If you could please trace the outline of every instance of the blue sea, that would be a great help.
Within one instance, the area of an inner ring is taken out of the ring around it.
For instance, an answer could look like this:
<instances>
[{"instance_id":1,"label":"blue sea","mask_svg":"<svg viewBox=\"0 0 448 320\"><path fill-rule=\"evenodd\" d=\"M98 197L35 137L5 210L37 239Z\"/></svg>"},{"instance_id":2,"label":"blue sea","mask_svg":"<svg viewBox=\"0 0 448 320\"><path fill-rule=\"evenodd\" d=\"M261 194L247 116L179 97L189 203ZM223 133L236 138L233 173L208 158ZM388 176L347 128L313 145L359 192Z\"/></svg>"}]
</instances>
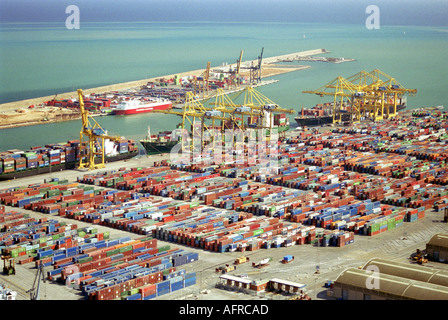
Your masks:
<instances>
[{"instance_id":1,"label":"blue sea","mask_svg":"<svg viewBox=\"0 0 448 320\"><path fill-rule=\"evenodd\" d=\"M409 109L427 106L448 105L447 75L448 27L396 26L383 26L379 29L368 30L364 24L281 23L234 23L208 21L204 22L123 22L81 23L80 30L67 30L64 23L0 23L0 103L26 99L123 82L143 79L205 68L209 60L212 66L236 62L242 49L244 61L256 59L264 47L263 56L267 57L314 49L323 48L330 52L323 56L352 58L356 61L337 64L318 62L300 62L312 68L272 77L280 82L257 89L280 106L297 110L328 101L321 97L301 92L318 88L339 76L348 77L360 71L370 71L378 69L393 77L405 87L419 90L416 95L408 98ZM66 122L0 130L0 151L16 148L26 149L32 146L61 142L78 138L81 124L79 120ZM149 125L153 133L164 130L171 130L180 120L176 116L159 114L146 114L129 116L97 118L98 122L111 133L137 139L145 137Z\"/></svg>"}]
</instances>

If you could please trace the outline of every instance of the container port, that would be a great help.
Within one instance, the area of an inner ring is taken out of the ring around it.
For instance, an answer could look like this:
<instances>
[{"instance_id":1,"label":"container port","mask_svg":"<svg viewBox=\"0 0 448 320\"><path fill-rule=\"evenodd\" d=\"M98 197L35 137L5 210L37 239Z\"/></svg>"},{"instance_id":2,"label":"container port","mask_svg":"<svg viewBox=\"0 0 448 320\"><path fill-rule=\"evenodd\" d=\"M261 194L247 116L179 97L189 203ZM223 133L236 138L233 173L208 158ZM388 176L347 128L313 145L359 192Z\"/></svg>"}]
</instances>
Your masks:
<instances>
[{"instance_id":1,"label":"container port","mask_svg":"<svg viewBox=\"0 0 448 320\"><path fill-rule=\"evenodd\" d=\"M447 223L443 221L447 200L445 164L446 160L447 114L437 107L401 112L395 118L373 122L362 122L348 126L319 127L313 130L289 131L265 157L256 157L270 148L241 148L244 157L216 164L206 152L197 163L181 164L170 163L169 156L155 156L108 163L106 169L97 169L87 172L68 170L0 182L0 219L2 256L13 258L15 274L2 274L0 279L17 293L15 299L28 300L35 276L43 271L47 282L41 285L40 298L76 300L219 299L241 300L276 299L330 299L328 281L336 279L345 268L362 266L373 257L408 263L407 257L438 233L448 233ZM446 264L430 261L425 264L446 271ZM220 274L214 270L225 265L235 266ZM243 254L251 262L234 264Z\"/></svg>"}]
</instances>

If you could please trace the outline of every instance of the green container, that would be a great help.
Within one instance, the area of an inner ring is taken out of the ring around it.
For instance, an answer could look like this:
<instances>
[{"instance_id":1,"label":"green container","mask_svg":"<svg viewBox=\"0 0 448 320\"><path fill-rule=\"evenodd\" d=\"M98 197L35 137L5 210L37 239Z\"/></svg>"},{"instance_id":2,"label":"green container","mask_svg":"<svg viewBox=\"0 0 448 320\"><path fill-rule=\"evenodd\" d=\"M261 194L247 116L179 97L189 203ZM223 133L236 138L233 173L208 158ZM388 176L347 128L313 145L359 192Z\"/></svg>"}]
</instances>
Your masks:
<instances>
[{"instance_id":1,"label":"green container","mask_svg":"<svg viewBox=\"0 0 448 320\"><path fill-rule=\"evenodd\" d=\"M152 236L148 236L148 237L138 239L142 242L144 242L148 240L152 240L154 238Z\"/></svg>"},{"instance_id":2,"label":"green container","mask_svg":"<svg viewBox=\"0 0 448 320\"><path fill-rule=\"evenodd\" d=\"M128 293L129 295L133 295L138 293L139 291L139 289L137 288L135 288L128 291Z\"/></svg>"},{"instance_id":3,"label":"green container","mask_svg":"<svg viewBox=\"0 0 448 320\"><path fill-rule=\"evenodd\" d=\"M194 202L190 204L190 208L194 208L199 206L200 204L200 202Z\"/></svg>"},{"instance_id":4,"label":"green container","mask_svg":"<svg viewBox=\"0 0 448 320\"><path fill-rule=\"evenodd\" d=\"M159 247L158 250L159 254L161 252L168 251L170 249L170 245L166 245L166 246Z\"/></svg>"},{"instance_id":5,"label":"green container","mask_svg":"<svg viewBox=\"0 0 448 320\"><path fill-rule=\"evenodd\" d=\"M109 256L107 257L118 254L120 253L120 250L118 249L113 249L115 250L111 250L106 252L106 256Z\"/></svg>"},{"instance_id":6,"label":"green container","mask_svg":"<svg viewBox=\"0 0 448 320\"><path fill-rule=\"evenodd\" d=\"M18 249L12 249L10 252L12 258L14 258L18 257L19 253Z\"/></svg>"},{"instance_id":7,"label":"green container","mask_svg":"<svg viewBox=\"0 0 448 320\"><path fill-rule=\"evenodd\" d=\"M79 258L78 263L84 263L89 262L93 260L93 257L88 257L80 259Z\"/></svg>"},{"instance_id":8,"label":"green container","mask_svg":"<svg viewBox=\"0 0 448 320\"><path fill-rule=\"evenodd\" d=\"M164 269L162 272L163 275L165 276L169 274L169 272L170 274L169 269Z\"/></svg>"},{"instance_id":9,"label":"green container","mask_svg":"<svg viewBox=\"0 0 448 320\"><path fill-rule=\"evenodd\" d=\"M97 233L97 229L95 228L89 228L89 229L88 233L91 234L96 234Z\"/></svg>"},{"instance_id":10,"label":"green container","mask_svg":"<svg viewBox=\"0 0 448 320\"><path fill-rule=\"evenodd\" d=\"M132 250L132 245L127 245L129 246L126 246L119 248L119 253L127 252L128 251Z\"/></svg>"},{"instance_id":11,"label":"green container","mask_svg":"<svg viewBox=\"0 0 448 320\"><path fill-rule=\"evenodd\" d=\"M374 232L379 230L380 228L380 224L377 223L370 226L371 233L372 232Z\"/></svg>"}]
</instances>

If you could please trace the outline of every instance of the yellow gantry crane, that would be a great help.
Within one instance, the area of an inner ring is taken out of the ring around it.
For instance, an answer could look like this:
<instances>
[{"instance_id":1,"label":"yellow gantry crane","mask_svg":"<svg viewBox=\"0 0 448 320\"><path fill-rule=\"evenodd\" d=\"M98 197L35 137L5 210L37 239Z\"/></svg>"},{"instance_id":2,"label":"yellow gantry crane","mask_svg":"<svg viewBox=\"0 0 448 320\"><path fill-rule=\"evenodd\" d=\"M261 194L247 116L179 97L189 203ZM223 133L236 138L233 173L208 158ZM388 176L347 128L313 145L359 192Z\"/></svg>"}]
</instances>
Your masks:
<instances>
[{"instance_id":1,"label":"yellow gantry crane","mask_svg":"<svg viewBox=\"0 0 448 320\"><path fill-rule=\"evenodd\" d=\"M401 104L405 104L407 96L413 96L417 93L417 89L408 89L402 86L396 79L377 69L370 72L375 78L379 79L378 85L374 88L373 92L380 96L381 96L380 100L382 104L383 114L386 112L387 116L396 116L397 106Z\"/></svg>"},{"instance_id":2,"label":"yellow gantry crane","mask_svg":"<svg viewBox=\"0 0 448 320\"><path fill-rule=\"evenodd\" d=\"M241 126L232 115L226 116L222 110L218 110L206 108L197 100L192 92L187 92L185 96L185 103L181 111L169 110L153 110L156 112L175 115L182 117L181 128L183 132L188 132L187 126L190 125L192 139L188 145L187 142L182 136L182 148L187 148L192 149L197 146L194 143L194 137L200 137L200 149L203 150L206 142L205 139L206 136L210 137L212 143L215 143L214 136L215 132L213 130L217 129L218 125L216 124L216 120L220 120L224 123L230 121L233 128L243 130ZM211 120L211 124L207 124L205 120ZM220 131L222 131L222 124L220 125Z\"/></svg>"},{"instance_id":3,"label":"yellow gantry crane","mask_svg":"<svg viewBox=\"0 0 448 320\"><path fill-rule=\"evenodd\" d=\"M202 95L202 99L208 97L209 93L209 87L210 67L210 62L207 62L207 66L203 73L198 77L195 76L191 79L189 81L192 85L193 89L193 93L198 95Z\"/></svg>"},{"instance_id":4,"label":"yellow gantry crane","mask_svg":"<svg viewBox=\"0 0 448 320\"><path fill-rule=\"evenodd\" d=\"M205 138L209 138L211 143L224 143L226 139L230 139L234 148L239 140L234 138L237 134L244 134L247 130L262 129L267 130L270 136L272 135L273 123L272 113L294 113L294 110L282 108L264 96L250 87L245 89L246 94L243 105L238 105L234 103L222 89L218 89L215 98L215 102L211 102L214 108L206 108L197 100L193 92L187 92L185 96L185 103L181 111L169 110L154 110L161 113L182 116L181 128L183 132L188 132L188 124L192 130L190 132L192 137L200 137L200 144L201 152L204 148L206 143ZM182 148L188 148L191 150L196 147L193 140L189 142L184 138L182 138ZM219 130L221 134L221 141L215 140L216 131L213 130ZM225 129L230 129L232 136L230 137ZM221 121L220 125L216 124L216 120ZM244 116L248 117L246 122ZM211 124L206 123L207 119Z\"/></svg>"},{"instance_id":5,"label":"yellow gantry crane","mask_svg":"<svg viewBox=\"0 0 448 320\"><path fill-rule=\"evenodd\" d=\"M397 106L406 103L406 94L413 95L418 91L415 89L406 89L393 78L377 69L370 72L361 71L347 78L339 77L316 90L306 90L302 92L316 94L320 96L333 96L333 123L338 123L342 122L342 114L349 114L349 122L359 122L362 117L369 118L374 121L381 120L393 117L397 115Z\"/></svg>"},{"instance_id":6,"label":"yellow gantry crane","mask_svg":"<svg viewBox=\"0 0 448 320\"><path fill-rule=\"evenodd\" d=\"M239 92L234 96L233 101L238 100L241 95L244 94L243 104L229 103L223 103L222 105L245 110L249 110L247 112L254 114L258 113L259 121L255 128L264 128L268 129L269 136L271 136L274 125L274 114L283 113L292 114L296 112L292 109L283 108L250 86L247 86L245 89Z\"/></svg>"},{"instance_id":7,"label":"yellow gantry crane","mask_svg":"<svg viewBox=\"0 0 448 320\"><path fill-rule=\"evenodd\" d=\"M79 168L87 168L90 170L97 169L105 167L105 140L119 141L121 138L117 136L109 136L103 128L90 116L88 111L84 107L84 101L82 89L77 89L82 120L82 128L80 132L80 157ZM100 163L95 163L95 158L98 154L101 158ZM87 156L87 162L84 161L84 156ZM85 142L88 143L86 146Z\"/></svg>"}]
</instances>

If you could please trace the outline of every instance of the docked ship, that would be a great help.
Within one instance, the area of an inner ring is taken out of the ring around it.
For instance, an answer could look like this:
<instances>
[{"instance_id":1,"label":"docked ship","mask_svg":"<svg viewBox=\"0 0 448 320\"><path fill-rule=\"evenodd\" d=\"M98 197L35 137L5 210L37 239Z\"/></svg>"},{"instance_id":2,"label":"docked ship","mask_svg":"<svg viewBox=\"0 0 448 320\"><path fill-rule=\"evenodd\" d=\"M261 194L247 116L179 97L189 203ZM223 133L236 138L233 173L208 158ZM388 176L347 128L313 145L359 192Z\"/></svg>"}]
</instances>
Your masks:
<instances>
[{"instance_id":1,"label":"docked ship","mask_svg":"<svg viewBox=\"0 0 448 320\"><path fill-rule=\"evenodd\" d=\"M324 104L318 104L312 108L308 109L303 109L299 111L297 116L294 118L300 128L306 126L308 127L319 126L333 123L333 103L326 103ZM350 121L350 113L348 112L349 106L344 104L341 108L341 121ZM406 108L406 104L404 100L403 103L399 104L395 110L400 111ZM391 113L393 110L393 105L390 108Z\"/></svg>"},{"instance_id":2,"label":"docked ship","mask_svg":"<svg viewBox=\"0 0 448 320\"><path fill-rule=\"evenodd\" d=\"M139 141L146 151L148 155L166 153L170 152L173 147L178 143L181 136L181 130L178 125L178 128L173 131L165 131L160 133L156 135L151 135L149 126L147 136L143 139L139 140Z\"/></svg>"},{"instance_id":3,"label":"docked ship","mask_svg":"<svg viewBox=\"0 0 448 320\"><path fill-rule=\"evenodd\" d=\"M172 103L169 99L161 98L146 98L142 99L125 99L120 102L113 107L113 114L118 115L123 115L138 114L143 113L150 112L154 110L167 110L172 108Z\"/></svg>"},{"instance_id":4,"label":"docked ship","mask_svg":"<svg viewBox=\"0 0 448 320\"><path fill-rule=\"evenodd\" d=\"M79 140L73 140L63 144L55 144L33 147L28 151L22 151L17 149L0 152L0 181L10 180L20 178L64 170L74 169L78 166L80 157ZM105 162L112 162L124 160L137 156L139 152L134 140L128 140L125 142L121 142L118 146L116 142L113 142L114 146L113 151L106 153ZM95 164L101 161L100 157L95 157Z\"/></svg>"}]
</instances>

